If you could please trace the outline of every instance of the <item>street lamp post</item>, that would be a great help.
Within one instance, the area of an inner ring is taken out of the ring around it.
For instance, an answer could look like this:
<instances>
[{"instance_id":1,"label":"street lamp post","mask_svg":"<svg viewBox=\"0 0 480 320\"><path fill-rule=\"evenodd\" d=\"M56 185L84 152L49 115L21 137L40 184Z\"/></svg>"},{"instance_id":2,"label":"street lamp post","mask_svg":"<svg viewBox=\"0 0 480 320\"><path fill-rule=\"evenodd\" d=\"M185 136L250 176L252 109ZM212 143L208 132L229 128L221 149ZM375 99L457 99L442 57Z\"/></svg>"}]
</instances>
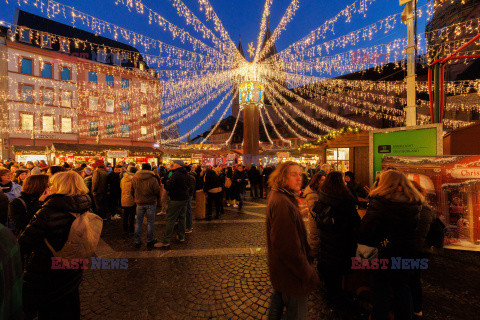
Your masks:
<instances>
[{"instance_id":1,"label":"street lamp post","mask_svg":"<svg viewBox=\"0 0 480 320\"><path fill-rule=\"evenodd\" d=\"M416 126L416 79L416 51L415 40L416 34L415 30L414 7L416 12L416 0L399 0L399 6L406 5L401 15L402 20L407 26L408 40L406 52L407 58L407 75L406 79L407 95L407 105L405 109L406 117L406 126Z\"/></svg>"}]
</instances>

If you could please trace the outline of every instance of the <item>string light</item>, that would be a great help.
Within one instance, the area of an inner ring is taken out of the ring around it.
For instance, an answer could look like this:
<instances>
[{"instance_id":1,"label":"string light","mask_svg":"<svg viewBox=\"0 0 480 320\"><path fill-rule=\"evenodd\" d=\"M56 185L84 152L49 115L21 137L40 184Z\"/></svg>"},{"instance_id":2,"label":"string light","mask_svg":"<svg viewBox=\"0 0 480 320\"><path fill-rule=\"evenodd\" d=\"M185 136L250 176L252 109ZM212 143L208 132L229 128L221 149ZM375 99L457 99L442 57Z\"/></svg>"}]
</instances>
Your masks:
<instances>
[{"instance_id":1,"label":"string light","mask_svg":"<svg viewBox=\"0 0 480 320\"><path fill-rule=\"evenodd\" d=\"M258 62L259 52L260 54L262 40L264 37L266 30L267 24L267 20L270 15L270 8L273 2L273 0L265 0L264 9L261 22L259 34L257 39L257 43L254 60L254 64Z\"/></svg>"}]
</instances>

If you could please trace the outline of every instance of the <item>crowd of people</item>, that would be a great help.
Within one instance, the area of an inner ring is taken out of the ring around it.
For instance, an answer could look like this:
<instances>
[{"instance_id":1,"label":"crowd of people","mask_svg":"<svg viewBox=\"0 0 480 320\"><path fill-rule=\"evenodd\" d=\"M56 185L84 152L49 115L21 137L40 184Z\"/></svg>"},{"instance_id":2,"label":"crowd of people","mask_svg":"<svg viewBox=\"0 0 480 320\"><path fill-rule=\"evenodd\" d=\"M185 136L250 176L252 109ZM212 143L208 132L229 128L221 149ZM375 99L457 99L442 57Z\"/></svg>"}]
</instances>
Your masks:
<instances>
[{"instance_id":1,"label":"crowd of people","mask_svg":"<svg viewBox=\"0 0 480 320\"><path fill-rule=\"evenodd\" d=\"M422 319L422 307L421 268L392 268L392 259L426 259L433 250L426 239L436 215L426 201L424 189L416 183L408 180L404 174L394 169L386 170L380 173L372 189L359 186L351 172L343 173L331 170L328 166L317 168L304 190L305 170L296 162L286 162L279 165L271 176L268 182L272 189L267 205L267 233L268 259L271 282L274 288L269 311L269 319L306 319L308 310L307 302L310 293L323 283L324 300L329 308L333 318L341 320L347 311L355 307L342 286L345 276L352 273L353 258L360 258L360 265L374 263L378 266L381 259L385 261L384 267L368 269L373 305L371 320L388 320L392 311L396 319ZM303 223L297 199L299 192L306 198L309 214L308 225ZM368 208L362 220L357 209L364 205Z\"/></svg>"},{"instance_id":2,"label":"crowd of people","mask_svg":"<svg viewBox=\"0 0 480 320\"><path fill-rule=\"evenodd\" d=\"M10 298L4 306L4 311L13 316L23 314L28 319L80 319L79 285L82 278L82 270L51 270L52 249L59 251L67 240L74 217L71 213L82 214L88 211L94 212L105 221L122 220L125 237L133 237L134 248L141 248L144 240L142 236L143 222L147 220L146 248L171 249L172 239L181 244L193 230L192 201L201 195L206 197L205 220L219 219L224 212L224 205L235 208L242 214L247 189L251 192L251 198L267 198L267 240L270 277L274 290L269 311L269 319L280 319L286 308L286 319L306 319L308 296L323 281L325 301L334 314L349 307L342 284L345 275L352 272L352 257L368 257L365 251L377 249L377 258L401 257L406 258L428 257L429 249L425 238L436 216L425 200L423 188L408 180L400 171L390 170L382 172L371 190L355 181L355 173L334 171L329 164L305 167L293 162L286 162L276 166L226 166L204 167L197 165L188 165L179 159L168 165L137 164L121 162L114 166L99 159L90 164L64 164L60 166L49 166L42 162L19 164L12 161L0 162L0 238L2 242L0 253L9 256L9 294ZM411 319L422 314L421 270L372 270L369 275L373 296L372 320L387 319L390 308L389 291L393 291L395 319ZM162 238L155 239L155 215L165 215L166 226ZM305 199L310 215L306 225L299 209L299 196ZM363 220L357 212L358 208L367 208Z\"/></svg>"}]
</instances>

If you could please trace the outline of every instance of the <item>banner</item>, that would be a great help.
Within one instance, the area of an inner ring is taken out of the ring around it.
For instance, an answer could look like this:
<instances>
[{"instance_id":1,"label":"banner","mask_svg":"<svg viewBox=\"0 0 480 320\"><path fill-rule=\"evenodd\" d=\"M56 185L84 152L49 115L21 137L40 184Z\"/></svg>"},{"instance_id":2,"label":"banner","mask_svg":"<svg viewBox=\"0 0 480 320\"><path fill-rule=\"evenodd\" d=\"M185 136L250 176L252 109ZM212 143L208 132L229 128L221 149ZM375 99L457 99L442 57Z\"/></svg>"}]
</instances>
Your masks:
<instances>
[{"instance_id":1,"label":"banner","mask_svg":"<svg viewBox=\"0 0 480 320\"><path fill-rule=\"evenodd\" d=\"M382 167L382 158L385 156L437 156L443 154L443 129L441 124L430 125L376 130L370 132L370 142L369 146L370 162L370 176L372 185L376 177L378 172L380 172Z\"/></svg>"},{"instance_id":2,"label":"banner","mask_svg":"<svg viewBox=\"0 0 480 320\"><path fill-rule=\"evenodd\" d=\"M123 150L113 151L109 150L111 151L107 151L107 158L127 158L128 156L128 152L127 150Z\"/></svg>"}]
</instances>

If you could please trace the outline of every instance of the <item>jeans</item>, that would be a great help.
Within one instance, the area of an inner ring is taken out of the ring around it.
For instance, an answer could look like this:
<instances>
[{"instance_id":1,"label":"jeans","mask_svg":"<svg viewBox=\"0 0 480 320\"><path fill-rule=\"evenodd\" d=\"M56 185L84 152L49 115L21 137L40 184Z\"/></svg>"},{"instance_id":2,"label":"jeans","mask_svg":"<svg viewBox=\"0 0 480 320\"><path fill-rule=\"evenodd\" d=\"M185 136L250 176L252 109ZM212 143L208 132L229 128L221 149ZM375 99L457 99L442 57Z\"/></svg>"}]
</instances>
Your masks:
<instances>
[{"instance_id":1,"label":"jeans","mask_svg":"<svg viewBox=\"0 0 480 320\"><path fill-rule=\"evenodd\" d=\"M259 184L252 184L251 186L251 190L253 190L253 194L252 197L254 198L258 198L259 196L260 191Z\"/></svg>"},{"instance_id":2,"label":"jeans","mask_svg":"<svg viewBox=\"0 0 480 320\"><path fill-rule=\"evenodd\" d=\"M409 282L409 270L403 271L405 270L391 271L393 270L378 271L372 270L370 274L373 300L373 309L371 317L371 320L388 320L390 307L389 290L392 287L393 295L393 307L395 320L408 320L412 319L413 311L412 297Z\"/></svg>"},{"instance_id":3,"label":"jeans","mask_svg":"<svg viewBox=\"0 0 480 320\"><path fill-rule=\"evenodd\" d=\"M239 191L237 195L237 199L239 202L238 208L240 209L244 206L243 205L245 194L245 192Z\"/></svg>"},{"instance_id":4,"label":"jeans","mask_svg":"<svg viewBox=\"0 0 480 320\"><path fill-rule=\"evenodd\" d=\"M288 296L279 292L276 289L271 297L269 312L268 315L268 320L302 320L307 319L308 305L308 296L302 297L298 297ZM286 311L283 316L283 310L286 306Z\"/></svg>"},{"instance_id":5,"label":"jeans","mask_svg":"<svg viewBox=\"0 0 480 320\"><path fill-rule=\"evenodd\" d=\"M175 225L178 219L178 228L177 232L179 239L185 239L186 215L187 204L188 200L184 200L180 201L169 200L168 203L166 215L166 228L162 242L166 245L170 244L170 241Z\"/></svg>"},{"instance_id":6,"label":"jeans","mask_svg":"<svg viewBox=\"0 0 480 320\"><path fill-rule=\"evenodd\" d=\"M219 218L220 214L223 210L222 198L222 194L221 192L217 193L212 193L208 192L207 195L207 210L206 217L210 219L212 215L213 205L215 203L216 214L216 218Z\"/></svg>"},{"instance_id":7,"label":"jeans","mask_svg":"<svg viewBox=\"0 0 480 320\"><path fill-rule=\"evenodd\" d=\"M137 218L136 216L135 237L135 241L137 244L142 242L141 241L142 227L145 214L147 217L147 243L153 242L154 232L154 224L155 216L156 204L151 204L149 205L137 205L136 212Z\"/></svg>"},{"instance_id":8,"label":"jeans","mask_svg":"<svg viewBox=\"0 0 480 320\"><path fill-rule=\"evenodd\" d=\"M193 196L190 196L188 202L187 201L186 216L186 229L192 229L193 224L192 213L192 206L191 208Z\"/></svg>"},{"instance_id":9,"label":"jeans","mask_svg":"<svg viewBox=\"0 0 480 320\"><path fill-rule=\"evenodd\" d=\"M123 207L124 211L123 216L123 228L125 232L128 232L133 233L134 231L135 223L136 205L128 207Z\"/></svg>"}]
</instances>

